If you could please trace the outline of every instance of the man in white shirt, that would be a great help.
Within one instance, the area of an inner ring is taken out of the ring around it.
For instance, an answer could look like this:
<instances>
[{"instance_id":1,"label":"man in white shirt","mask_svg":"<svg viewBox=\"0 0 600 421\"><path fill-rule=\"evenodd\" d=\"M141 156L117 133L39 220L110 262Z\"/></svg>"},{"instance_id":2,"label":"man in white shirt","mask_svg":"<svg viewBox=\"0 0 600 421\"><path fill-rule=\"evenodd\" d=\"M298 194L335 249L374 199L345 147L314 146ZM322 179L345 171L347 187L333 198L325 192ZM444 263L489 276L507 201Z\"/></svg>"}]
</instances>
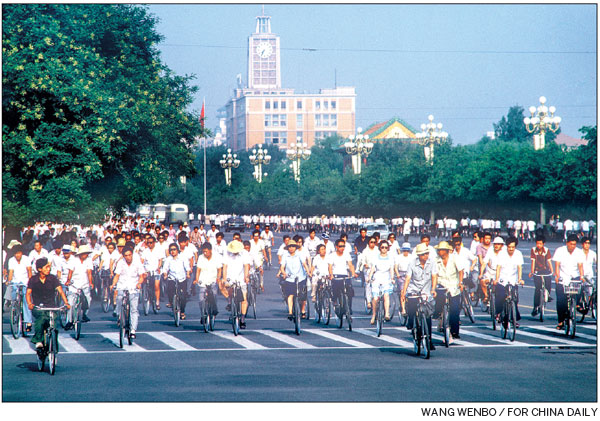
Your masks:
<instances>
[{"instance_id":1,"label":"man in white shirt","mask_svg":"<svg viewBox=\"0 0 600 421\"><path fill-rule=\"evenodd\" d=\"M354 295L354 291L352 287L351 279L348 275L349 271L352 278L357 278L357 276L350 256L345 251L346 243L340 239L335 242L336 251L328 255L329 263L329 274L332 281L332 296L337 312L338 308L339 298L345 283L348 292L349 306L351 313L352 311L352 298Z\"/></svg>"},{"instance_id":2,"label":"man in white shirt","mask_svg":"<svg viewBox=\"0 0 600 421\"><path fill-rule=\"evenodd\" d=\"M265 250L267 252L269 265L273 264L272 263L272 255L271 248L274 247L274 236L270 228L270 225L266 225L264 230L260 235L261 238L264 244Z\"/></svg>"},{"instance_id":3,"label":"man in white shirt","mask_svg":"<svg viewBox=\"0 0 600 421\"><path fill-rule=\"evenodd\" d=\"M131 326L130 334L132 338L136 338L136 332L138 325L139 311L138 313L139 292L142 286L144 280L143 276L145 272L144 268L140 262L133 259L133 249L127 246L123 251L123 259L120 260L115 271L115 276L113 280L112 287L117 289L118 293L116 304L116 308L117 314L121 315L121 310L124 292L125 290L129 291ZM119 320L120 324L124 321Z\"/></svg>"},{"instance_id":4,"label":"man in white shirt","mask_svg":"<svg viewBox=\"0 0 600 421\"><path fill-rule=\"evenodd\" d=\"M179 254L179 247L175 244L171 244L169 247L169 253L170 255L164 262L162 270L162 277L167 280L167 288L168 300L167 307L172 308L173 299L177 288L179 290L181 299L181 319L185 321L185 308L187 300L187 294L186 281L191 275L190 260Z\"/></svg>"},{"instance_id":5,"label":"man in white shirt","mask_svg":"<svg viewBox=\"0 0 600 421\"><path fill-rule=\"evenodd\" d=\"M506 297L508 284L516 288L517 284L524 285L522 277L522 268L524 260L521 252L516 249L518 242L517 237L509 237L506 242L506 250L500 253L496 270L495 284L496 288L495 294L496 312L497 315L502 312L504 303ZM520 314L518 306L518 295L516 295L516 321L520 320ZM501 321L506 325L508 322L508 315L505 315L505 320ZM519 327L518 322L515 327Z\"/></svg>"},{"instance_id":6,"label":"man in white shirt","mask_svg":"<svg viewBox=\"0 0 600 421\"><path fill-rule=\"evenodd\" d=\"M316 232L315 229L310 229L309 234L304 243L304 244L308 251L312 259L316 256L317 252L317 246L322 243L321 239L320 238L316 236Z\"/></svg>"},{"instance_id":7,"label":"man in white shirt","mask_svg":"<svg viewBox=\"0 0 600 421\"><path fill-rule=\"evenodd\" d=\"M87 322L90 320L87 314L91 305L91 289L93 288L92 271L92 260L87 258L91 255L91 248L87 245L83 245L79 247L68 275L66 285L69 286L68 293L69 304L72 308L67 317L67 324L64 328L68 330L72 325L73 317L77 316L72 312L76 310L73 306L79 289L81 290L85 298L82 304L83 313L82 322Z\"/></svg>"},{"instance_id":8,"label":"man in white shirt","mask_svg":"<svg viewBox=\"0 0 600 421\"><path fill-rule=\"evenodd\" d=\"M195 284L199 285L199 301L201 314L202 314L203 308L206 304L205 297L207 289L211 289L213 301L212 306L214 310L213 315L218 314L216 297L217 295L217 283L222 277L222 273L223 261L219 255L213 255L212 250L212 245L209 243L204 243L201 247L202 254L198 260ZM204 324L206 321L202 315L201 323Z\"/></svg>"},{"instance_id":9,"label":"man in white shirt","mask_svg":"<svg viewBox=\"0 0 600 421\"><path fill-rule=\"evenodd\" d=\"M48 252L46 249L42 248L42 244L41 241L37 240L34 244L34 248L29 254L29 258L31 262L33 275L35 275L37 272L35 263L38 259L43 258L48 258Z\"/></svg>"},{"instance_id":10,"label":"man in white shirt","mask_svg":"<svg viewBox=\"0 0 600 421\"><path fill-rule=\"evenodd\" d=\"M8 273L7 284L13 284L11 289L10 285L6 290L5 297L6 300L12 300L16 299L18 287L21 287L23 291L23 314L27 332L31 332L32 312L28 307L25 298L26 287L32 275L31 261L28 256L25 256L23 252L23 246L20 244L16 244L13 248L14 255L8 260Z\"/></svg>"},{"instance_id":11,"label":"man in white shirt","mask_svg":"<svg viewBox=\"0 0 600 421\"><path fill-rule=\"evenodd\" d=\"M146 275L146 282L149 282L151 286L153 285L154 287L156 303L156 310L160 310L160 272L163 261L165 258L163 249L156 246L155 238L148 234L146 237L146 247L142 252L141 259Z\"/></svg>"},{"instance_id":12,"label":"man in white shirt","mask_svg":"<svg viewBox=\"0 0 600 421\"><path fill-rule=\"evenodd\" d=\"M564 321L567 316L567 298L564 292L564 287L569 285L572 280L584 282L584 273L583 264L585 261L585 256L582 250L576 247L577 243L577 234L570 234L567 238L566 245L560 247L555 251L553 259L555 262L556 290L556 305L558 322L557 329L561 331L564 327Z\"/></svg>"},{"instance_id":13,"label":"man in white shirt","mask_svg":"<svg viewBox=\"0 0 600 421\"><path fill-rule=\"evenodd\" d=\"M267 258L264 242L260 237L260 230L254 230L252 235L252 239L250 242L251 246L250 249L250 253L257 264L260 274L260 281L261 291L265 292L264 291L264 287L263 280L264 278L263 263Z\"/></svg>"}]
</instances>

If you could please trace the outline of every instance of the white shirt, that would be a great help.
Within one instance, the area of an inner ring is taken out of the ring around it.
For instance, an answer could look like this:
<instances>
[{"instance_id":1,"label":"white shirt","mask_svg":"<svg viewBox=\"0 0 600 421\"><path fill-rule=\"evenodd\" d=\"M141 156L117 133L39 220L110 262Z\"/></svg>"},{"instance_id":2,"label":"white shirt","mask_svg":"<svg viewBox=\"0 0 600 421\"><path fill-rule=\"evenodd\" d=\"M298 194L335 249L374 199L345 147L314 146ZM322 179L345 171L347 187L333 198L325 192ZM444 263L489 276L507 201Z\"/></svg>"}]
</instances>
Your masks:
<instances>
[{"instance_id":1,"label":"white shirt","mask_svg":"<svg viewBox=\"0 0 600 421\"><path fill-rule=\"evenodd\" d=\"M399 272L407 272L408 266L412 258L410 254L409 254L405 257L403 253L400 253L395 259L395 264Z\"/></svg>"},{"instance_id":2,"label":"white shirt","mask_svg":"<svg viewBox=\"0 0 600 421\"><path fill-rule=\"evenodd\" d=\"M566 245L560 247L556 250L552 260L560 263L559 268L559 277L561 278L560 282L565 285L567 285L571 282L572 278L579 278L580 276L578 265L579 263L583 264L585 261L585 256L580 248L575 248L572 253L569 253Z\"/></svg>"},{"instance_id":3,"label":"white shirt","mask_svg":"<svg viewBox=\"0 0 600 421\"><path fill-rule=\"evenodd\" d=\"M336 253L332 253L327 256L328 260L328 264L332 266L332 270L334 277L335 275L342 276L348 276L348 262L351 262L351 258L344 253L340 256Z\"/></svg>"},{"instance_id":4,"label":"white shirt","mask_svg":"<svg viewBox=\"0 0 600 421\"><path fill-rule=\"evenodd\" d=\"M254 239L250 240L250 252L255 260L257 261L259 266L262 265L264 259L263 250L265 249L265 245L264 241L260 240L256 243Z\"/></svg>"},{"instance_id":5,"label":"white shirt","mask_svg":"<svg viewBox=\"0 0 600 421\"><path fill-rule=\"evenodd\" d=\"M117 283L117 290L128 290L131 292L137 290L137 284L140 280L140 276L145 272L143 265L139 262L133 259L131 264L126 263L125 259L122 259L116 267L115 274L119 275Z\"/></svg>"},{"instance_id":6,"label":"white shirt","mask_svg":"<svg viewBox=\"0 0 600 421\"><path fill-rule=\"evenodd\" d=\"M32 270L32 274L36 274L37 270L35 265L36 261L44 257L48 258L48 252L46 249L42 248L39 254L36 250L32 250L28 256L31 262Z\"/></svg>"},{"instance_id":7,"label":"white shirt","mask_svg":"<svg viewBox=\"0 0 600 421\"><path fill-rule=\"evenodd\" d=\"M511 257L506 250L502 250L499 254L498 259L498 264L501 268L500 273L500 278L499 283L504 286L508 284L516 285L518 281L518 267L523 265L524 262L522 254L519 250L515 250Z\"/></svg>"},{"instance_id":8,"label":"white shirt","mask_svg":"<svg viewBox=\"0 0 600 421\"><path fill-rule=\"evenodd\" d=\"M50 273L53 275L57 276L59 270L60 272L61 270L61 277L62 275L62 262L63 258L62 253L57 254L55 253L57 252L53 251L49 254L48 258L51 265L51 269Z\"/></svg>"},{"instance_id":9,"label":"white shirt","mask_svg":"<svg viewBox=\"0 0 600 421\"><path fill-rule=\"evenodd\" d=\"M313 272L313 276L318 277L329 276L328 265L328 260L327 256L323 257L317 255L312 258L312 265L314 268Z\"/></svg>"},{"instance_id":10,"label":"white shirt","mask_svg":"<svg viewBox=\"0 0 600 421\"><path fill-rule=\"evenodd\" d=\"M491 247L490 247L483 260L483 264L485 267L485 269L483 277L484 279L495 280L496 274L496 270L501 252L505 250L503 247L497 255Z\"/></svg>"},{"instance_id":11,"label":"white shirt","mask_svg":"<svg viewBox=\"0 0 600 421\"><path fill-rule=\"evenodd\" d=\"M374 267L373 279L375 282L386 283L390 283L393 276L393 269L395 261L394 256L390 256L389 253L385 258L380 255L372 261L373 267L369 270L369 274Z\"/></svg>"},{"instance_id":12,"label":"white shirt","mask_svg":"<svg viewBox=\"0 0 600 421\"><path fill-rule=\"evenodd\" d=\"M227 267L227 277L231 282L235 282L239 283L244 282L244 265L248 263L247 259L240 253L234 254L227 252L224 260L223 265Z\"/></svg>"},{"instance_id":13,"label":"white shirt","mask_svg":"<svg viewBox=\"0 0 600 421\"><path fill-rule=\"evenodd\" d=\"M260 234L260 238L261 238L264 244L265 248L268 247L272 247L273 242L272 241L274 237L272 231L269 230L269 232L264 231Z\"/></svg>"},{"instance_id":14,"label":"white shirt","mask_svg":"<svg viewBox=\"0 0 600 421\"><path fill-rule=\"evenodd\" d=\"M92 271L92 260L88 258L82 262L78 256L73 256L68 260L73 260L70 268L73 272L70 286L73 286L73 288L81 289L89 285L89 281L87 273L88 270Z\"/></svg>"},{"instance_id":15,"label":"white shirt","mask_svg":"<svg viewBox=\"0 0 600 421\"><path fill-rule=\"evenodd\" d=\"M213 243L211 240L213 254L218 254L222 259L225 258L227 251L227 242L223 239L222 239L220 244L217 244L216 240L215 239Z\"/></svg>"},{"instance_id":16,"label":"white shirt","mask_svg":"<svg viewBox=\"0 0 600 421\"><path fill-rule=\"evenodd\" d=\"M8 271L13 270L13 275L12 282L16 284L20 284L27 285L29 278L28 274L27 267L31 267L31 262L28 256L22 255L20 262L17 262L16 256L11 257L8 262Z\"/></svg>"},{"instance_id":17,"label":"white shirt","mask_svg":"<svg viewBox=\"0 0 600 421\"><path fill-rule=\"evenodd\" d=\"M473 261L478 258L468 249L463 245L462 245L459 253L457 253L455 249L452 254L456 255L457 259L457 265L459 269L464 271L464 278L470 273L470 269Z\"/></svg>"},{"instance_id":18,"label":"white shirt","mask_svg":"<svg viewBox=\"0 0 600 421\"><path fill-rule=\"evenodd\" d=\"M179 254L174 260L173 256L169 256L165 261L162 272L167 274L167 278L171 278L179 282L185 282L187 276L187 272L190 271L189 260Z\"/></svg>"},{"instance_id":19,"label":"white shirt","mask_svg":"<svg viewBox=\"0 0 600 421\"><path fill-rule=\"evenodd\" d=\"M159 267L160 260L165 258L163 249L155 245L153 249L151 249L148 247L143 250L141 257L146 272L150 272L153 271L157 272Z\"/></svg>"},{"instance_id":20,"label":"white shirt","mask_svg":"<svg viewBox=\"0 0 600 421\"><path fill-rule=\"evenodd\" d=\"M313 257L317 254L316 251L318 245L323 243L322 242L322 241L319 237L315 236L314 240L310 238L310 236L304 240L304 247L306 247L312 257Z\"/></svg>"},{"instance_id":21,"label":"white shirt","mask_svg":"<svg viewBox=\"0 0 600 421\"><path fill-rule=\"evenodd\" d=\"M217 280L218 269L222 268L223 264L221 257L218 255L213 254L210 260L203 255L199 257L198 261L197 266L201 271L198 280L199 284L204 287L215 284Z\"/></svg>"},{"instance_id":22,"label":"white shirt","mask_svg":"<svg viewBox=\"0 0 600 421\"><path fill-rule=\"evenodd\" d=\"M586 257L582 249L584 257L583 267L585 279L590 279L595 276L594 267L597 263L597 253L590 249Z\"/></svg>"}]
</instances>

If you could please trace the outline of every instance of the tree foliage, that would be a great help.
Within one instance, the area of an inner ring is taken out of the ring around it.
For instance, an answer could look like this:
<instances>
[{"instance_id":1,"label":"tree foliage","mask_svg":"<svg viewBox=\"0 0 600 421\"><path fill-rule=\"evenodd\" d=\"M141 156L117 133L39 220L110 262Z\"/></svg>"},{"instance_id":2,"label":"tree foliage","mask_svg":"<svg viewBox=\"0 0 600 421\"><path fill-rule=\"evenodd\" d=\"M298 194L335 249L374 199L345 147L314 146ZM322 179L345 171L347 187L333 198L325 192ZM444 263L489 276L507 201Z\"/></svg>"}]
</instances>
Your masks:
<instances>
[{"instance_id":1,"label":"tree foliage","mask_svg":"<svg viewBox=\"0 0 600 421\"><path fill-rule=\"evenodd\" d=\"M176 76L161 62L156 45L162 38L155 30L156 20L143 7L130 5L9 4L3 6L3 195L5 218L12 219L18 210L26 209L30 218L51 218L70 222L90 213L91 200L118 208L130 202L151 201L163 187L179 175L193 175L195 171L190 147L195 135L200 134L200 128L196 118L186 110L196 89L189 87L191 77Z\"/></svg>"}]
</instances>

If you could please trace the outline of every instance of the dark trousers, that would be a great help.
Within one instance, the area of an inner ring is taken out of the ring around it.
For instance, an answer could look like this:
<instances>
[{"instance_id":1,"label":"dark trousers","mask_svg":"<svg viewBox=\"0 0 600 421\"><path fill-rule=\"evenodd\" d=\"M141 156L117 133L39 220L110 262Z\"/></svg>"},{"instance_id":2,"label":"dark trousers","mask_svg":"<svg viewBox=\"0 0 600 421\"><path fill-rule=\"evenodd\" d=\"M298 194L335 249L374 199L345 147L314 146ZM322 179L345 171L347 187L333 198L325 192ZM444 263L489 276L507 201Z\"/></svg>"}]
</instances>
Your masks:
<instances>
[{"instance_id":1,"label":"dark trousers","mask_svg":"<svg viewBox=\"0 0 600 421\"><path fill-rule=\"evenodd\" d=\"M499 283L495 287L495 297L496 315L500 314L504 307L504 302L506 298L507 288ZM518 294L515 294L516 298L515 302L516 306L516 321L520 320L520 314L518 304L519 301ZM516 290L517 286L514 286L513 289Z\"/></svg>"},{"instance_id":2,"label":"dark trousers","mask_svg":"<svg viewBox=\"0 0 600 421\"><path fill-rule=\"evenodd\" d=\"M342 292L345 281L346 289L348 293L348 305L351 311L352 309L352 298L354 295L354 291L351 282L351 278L341 277L337 278L335 277L331 282L333 299L335 304L337 303Z\"/></svg>"},{"instance_id":3,"label":"dark trousers","mask_svg":"<svg viewBox=\"0 0 600 421\"><path fill-rule=\"evenodd\" d=\"M535 291L533 305L534 309L540 305L540 293L542 286L542 278L544 281L545 287L549 295L551 291L552 281L552 276L544 276L544 278L538 275L534 274L533 279L535 286ZM549 275L551 274L546 274Z\"/></svg>"},{"instance_id":4,"label":"dark trousers","mask_svg":"<svg viewBox=\"0 0 600 421\"><path fill-rule=\"evenodd\" d=\"M41 311L35 309L31 311L34 318L34 335L30 341L34 343L43 342L43 337L45 330L49 327L50 323L50 317L49 312L45 311Z\"/></svg>"},{"instance_id":5,"label":"dark trousers","mask_svg":"<svg viewBox=\"0 0 600 421\"><path fill-rule=\"evenodd\" d=\"M417 310L418 302L418 298L414 298L406 297L406 310L408 318L407 325L407 329L412 329L414 325L414 322ZM426 318L428 327L430 332L432 332L432 319L430 313Z\"/></svg>"},{"instance_id":6,"label":"dark trousers","mask_svg":"<svg viewBox=\"0 0 600 421\"><path fill-rule=\"evenodd\" d=\"M454 335L459 334L459 325L461 306L461 295L459 294L454 297L449 297L449 318L450 332ZM435 301L435 307L434 318L440 318L442 310L445 300L446 296L446 289L440 289L436 290L437 294Z\"/></svg>"},{"instance_id":7,"label":"dark trousers","mask_svg":"<svg viewBox=\"0 0 600 421\"><path fill-rule=\"evenodd\" d=\"M172 304L176 289L177 287L179 291L181 300L180 303L181 312L185 314L185 308L187 300L187 290L186 281L180 282L176 282L172 280L168 280L167 287L167 292L170 304Z\"/></svg>"}]
</instances>

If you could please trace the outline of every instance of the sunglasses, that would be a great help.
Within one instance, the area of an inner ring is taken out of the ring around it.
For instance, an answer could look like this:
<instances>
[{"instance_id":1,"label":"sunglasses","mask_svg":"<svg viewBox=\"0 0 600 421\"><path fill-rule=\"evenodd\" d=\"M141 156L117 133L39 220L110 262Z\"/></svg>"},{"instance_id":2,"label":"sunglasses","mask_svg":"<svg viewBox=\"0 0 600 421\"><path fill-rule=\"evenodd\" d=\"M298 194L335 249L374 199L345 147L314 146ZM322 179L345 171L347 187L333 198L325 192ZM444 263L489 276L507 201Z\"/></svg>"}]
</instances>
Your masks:
<instances>
[{"instance_id":1,"label":"sunglasses","mask_svg":"<svg viewBox=\"0 0 600 421\"><path fill-rule=\"evenodd\" d=\"M379 248L381 249L379 250L387 249L390 247L384 246Z\"/></svg>"},{"instance_id":2,"label":"sunglasses","mask_svg":"<svg viewBox=\"0 0 600 421\"><path fill-rule=\"evenodd\" d=\"M345 248L345 245L338 245L338 248Z\"/></svg>"}]
</instances>

